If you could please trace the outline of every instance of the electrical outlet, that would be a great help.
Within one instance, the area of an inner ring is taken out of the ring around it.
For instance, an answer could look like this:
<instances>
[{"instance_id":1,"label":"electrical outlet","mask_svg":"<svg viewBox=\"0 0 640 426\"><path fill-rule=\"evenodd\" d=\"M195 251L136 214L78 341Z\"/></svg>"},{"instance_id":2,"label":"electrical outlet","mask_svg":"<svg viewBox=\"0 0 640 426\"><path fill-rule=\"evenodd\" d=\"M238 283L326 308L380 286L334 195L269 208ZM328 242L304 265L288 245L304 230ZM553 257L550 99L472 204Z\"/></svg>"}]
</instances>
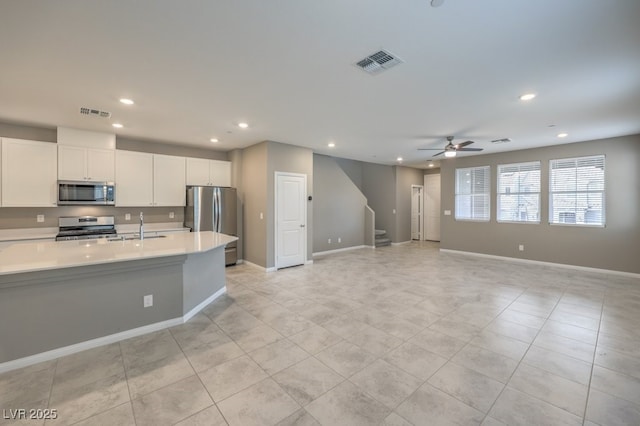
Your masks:
<instances>
[{"instance_id":1,"label":"electrical outlet","mask_svg":"<svg viewBox=\"0 0 640 426\"><path fill-rule=\"evenodd\" d=\"M522 244L520 244L518 248L519 248L519 251L524 251L524 245Z\"/></svg>"},{"instance_id":2,"label":"electrical outlet","mask_svg":"<svg viewBox=\"0 0 640 426\"><path fill-rule=\"evenodd\" d=\"M328 240L328 244L331 244L332 241L330 237Z\"/></svg>"},{"instance_id":3,"label":"electrical outlet","mask_svg":"<svg viewBox=\"0 0 640 426\"><path fill-rule=\"evenodd\" d=\"M450 216L451 214L451 210L444 210L444 215L446 216Z\"/></svg>"},{"instance_id":4,"label":"electrical outlet","mask_svg":"<svg viewBox=\"0 0 640 426\"><path fill-rule=\"evenodd\" d=\"M393 209L393 213L395 216L396 212L396 209Z\"/></svg>"},{"instance_id":5,"label":"electrical outlet","mask_svg":"<svg viewBox=\"0 0 640 426\"><path fill-rule=\"evenodd\" d=\"M45 220L45 216L41 214L38 214L36 217L38 223L43 223Z\"/></svg>"},{"instance_id":6,"label":"electrical outlet","mask_svg":"<svg viewBox=\"0 0 640 426\"><path fill-rule=\"evenodd\" d=\"M153 305L153 295L145 295L143 299L143 307L145 308L154 306Z\"/></svg>"},{"instance_id":7,"label":"electrical outlet","mask_svg":"<svg viewBox=\"0 0 640 426\"><path fill-rule=\"evenodd\" d=\"M169 218L171 219L175 218L175 213L173 212L169 212Z\"/></svg>"},{"instance_id":8,"label":"electrical outlet","mask_svg":"<svg viewBox=\"0 0 640 426\"><path fill-rule=\"evenodd\" d=\"M338 237L338 243L341 243L341 237Z\"/></svg>"},{"instance_id":9,"label":"electrical outlet","mask_svg":"<svg viewBox=\"0 0 640 426\"><path fill-rule=\"evenodd\" d=\"M262 221L263 217L264 219L263 212L260 212L260 218Z\"/></svg>"},{"instance_id":10,"label":"electrical outlet","mask_svg":"<svg viewBox=\"0 0 640 426\"><path fill-rule=\"evenodd\" d=\"M130 213L126 213L125 215L125 219L126 221L130 221L131 219L131 215Z\"/></svg>"}]
</instances>

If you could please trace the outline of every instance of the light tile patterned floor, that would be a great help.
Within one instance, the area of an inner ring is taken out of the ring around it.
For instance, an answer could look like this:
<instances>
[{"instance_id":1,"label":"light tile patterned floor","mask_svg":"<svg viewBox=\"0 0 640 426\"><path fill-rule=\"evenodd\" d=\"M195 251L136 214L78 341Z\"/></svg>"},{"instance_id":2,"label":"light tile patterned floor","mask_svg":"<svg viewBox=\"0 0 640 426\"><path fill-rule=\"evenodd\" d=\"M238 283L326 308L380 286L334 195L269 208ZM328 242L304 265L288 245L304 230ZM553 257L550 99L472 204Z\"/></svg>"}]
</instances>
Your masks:
<instances>
[{"instance_id":1,"label":"light tile patterned floor","mask_svg":"<svg viewBox=\"0 0 640 426\"><path fill-rule=\"evenodd\" d=\"M267 274L247 265L228 268L228 293L184 325L0 375L0 406L6 417L9 409L46 408L58 410L58 419L45 424L112 425L397 425L477 424L490 425L639 425L640 415L640 279L488 259L439 252L437 243L415 243L377 249L363 249L317 258L314 264ZM12 424L11 420L0 417L0 424Z\"/></svg>"}]
</instances>

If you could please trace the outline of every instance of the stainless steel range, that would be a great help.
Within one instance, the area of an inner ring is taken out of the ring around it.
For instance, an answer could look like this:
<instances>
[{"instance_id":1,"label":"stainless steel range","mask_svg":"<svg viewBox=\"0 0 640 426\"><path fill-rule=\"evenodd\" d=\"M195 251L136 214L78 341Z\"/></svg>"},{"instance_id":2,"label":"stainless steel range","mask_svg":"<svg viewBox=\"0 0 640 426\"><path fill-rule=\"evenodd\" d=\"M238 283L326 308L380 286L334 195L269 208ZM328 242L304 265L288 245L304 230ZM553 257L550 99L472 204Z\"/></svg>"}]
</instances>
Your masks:
<instances>
[{"instance_id":1,"label":"stainless steel range","mask_svg":"<svg viewBox=\"0 0 640 426\"><path fill-rule=\"evenodd\" d=\"M117 233L115 229L114 220L114 216L82 216L78 217L59 217L59 232L56 237L56 241L93 239L104 238L112 238L117 237Z\"/></svg>"}]
</instances>

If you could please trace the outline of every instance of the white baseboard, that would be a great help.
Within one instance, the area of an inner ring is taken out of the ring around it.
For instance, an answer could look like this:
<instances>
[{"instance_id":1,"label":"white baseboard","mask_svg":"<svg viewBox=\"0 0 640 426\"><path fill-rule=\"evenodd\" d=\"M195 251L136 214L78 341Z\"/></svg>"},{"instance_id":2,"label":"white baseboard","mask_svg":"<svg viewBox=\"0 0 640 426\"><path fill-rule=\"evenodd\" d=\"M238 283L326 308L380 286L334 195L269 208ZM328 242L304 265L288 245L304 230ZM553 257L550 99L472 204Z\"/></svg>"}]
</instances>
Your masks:
<instances>
[{"instance_id":1,"label":"white baseboard","mask_svg":"<svg viewBox=\"0 0 640 426\"><path fill-rule=\"evenodd\" d=\"M4 363L0 363L0 374L9 371L48 361L79 352L114 343L131 338L158 331L185 323L212 302L226 292L226 286L225 286L181 317L155 323L113 334L44 352L10 361Z\"/></svg>"},{"instance_id":2,"label":"white baseboard","mask_svg":"<svg viewBox=\"0 0 640 426\"><path fill-rule=\"evenodd\" d=\"M315 262L312 260L306 260L305 263L305 265L313 264Z\"/></svg>"},{"instance_id":3,"label":"white baseboard","mask_svg":"<svg viewBox=\"0 0 640 426\"><path fill-rule=\"evenodd\" d=\"M90 349L124 340L164 329L183 324L183 318L180 317L140 327L114 334L94 339L63 347L7 362L0 364L0 373L1 373L25 367L42 362L49 361L64 356Z\"/></svg>"},{"instance_id":4,"label":"white baseboard","mask_svg":"<svg viewBox=\"0 0 640 426\"><path fill-rule=\"evenodd\" d=\"M190 319L201 311L208 305L221 296L226 293L226 286L225 286L219 290L185 314L184 314L182 318L184 324L185 323L190 320Z\"/></svg>"},{"instance_id":5,"label":"white baseboard","mask_svg":"<svg viewBox=\"0 0 640 426\"><path fill-rule=\"evenodd\" d=\"M266 272L267 270L268 269L264 267L254 263L247 260L243 260L243 264L259 269Z\"/></svg>"},{"instance_id":6,"label":"white baseboard","mask_svg":"<svg viewBox=\"0 0 640 426\"><path fill-rule=\"evenodd\" d=\"M623 276L635 278L640 278L640 274L628 272L613 270L588 267L576 265L565 264L550 262L527 259L516 258L504 256L492 255L482 253L445 249L439 248L440 252L466 255L493 259L510 261L522 263L542 265L584 271Z\"/></svg>"},{"instance_id":7,"label":"white baseboard","mask_svg":"<svg viewBox=\"0 0 640 426\"><path fill-rule=\"evenodd\" d=\"M236 264L243 264L244 262L244 260L242 259L238 259L236 262Z\"/></svg>"},{"instance_id":8,"label":"white baseboard","mask_svg":"<svg viewBox=\"0 0 640 426\"><path fill-rule=\"evenodd\" d=\"M391 245L394 246L402 245L411 243L413 241L411 240L407 240L409 241L400 242L396 243L392 242Z\"/></svg>"},{"instance_id":9,"label":"white baseboard","mask_svg":"<svg viewBox=\"0 0 640 426\"><path fill-rule=\"evenodd\" d=\"M358 246L354 246L325 251L317 252L312 253L313 256L322 256L331 254L336 253L353 250L367 247L369 247L364 245L360 245Z\"/></svg>"}]
</instances>

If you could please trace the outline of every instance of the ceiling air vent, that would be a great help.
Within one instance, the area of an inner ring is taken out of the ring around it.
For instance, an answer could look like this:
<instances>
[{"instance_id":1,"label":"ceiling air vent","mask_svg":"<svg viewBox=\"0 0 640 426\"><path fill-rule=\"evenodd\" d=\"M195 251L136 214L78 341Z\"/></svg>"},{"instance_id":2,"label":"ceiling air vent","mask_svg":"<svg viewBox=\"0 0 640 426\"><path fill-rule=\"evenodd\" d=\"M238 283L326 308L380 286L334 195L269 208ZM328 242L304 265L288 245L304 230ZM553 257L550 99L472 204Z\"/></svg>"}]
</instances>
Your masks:
<instances>
[{"instance_id":1,"label":"ceiling air vent","mask_svg":"<svg viewBox=\"0 0 640 426\"><path fill-rule=\"evenodd\" d=\"M402 60L385 50L381 50L376 52L357 62L356 65L364 71L370 74L377 74L403 62Z\"/></svg>"},{"instance_id":2,"label":"ceiling air vent","mask_svg":"<svg viewBox=\"0 0 640 426\"><path fill-rule=\"evenodd\" d=\"M511 139L509 138L504 138L500 139L492 140L491 143L496 144L506 143L511 142Z\"/></svg>"},{"instance_id":3,"label":"ceiling air vent","mask_svg":"<svg viewBox=\"0 0 640 426\"><path fill-rule=\"evenodd\" d=\"M104 118L108 118L112 117L110 112L102 111L97 109L84 107L80 107L80 112L81 114L95 117Z\"/></svg>"}]
</instances>

